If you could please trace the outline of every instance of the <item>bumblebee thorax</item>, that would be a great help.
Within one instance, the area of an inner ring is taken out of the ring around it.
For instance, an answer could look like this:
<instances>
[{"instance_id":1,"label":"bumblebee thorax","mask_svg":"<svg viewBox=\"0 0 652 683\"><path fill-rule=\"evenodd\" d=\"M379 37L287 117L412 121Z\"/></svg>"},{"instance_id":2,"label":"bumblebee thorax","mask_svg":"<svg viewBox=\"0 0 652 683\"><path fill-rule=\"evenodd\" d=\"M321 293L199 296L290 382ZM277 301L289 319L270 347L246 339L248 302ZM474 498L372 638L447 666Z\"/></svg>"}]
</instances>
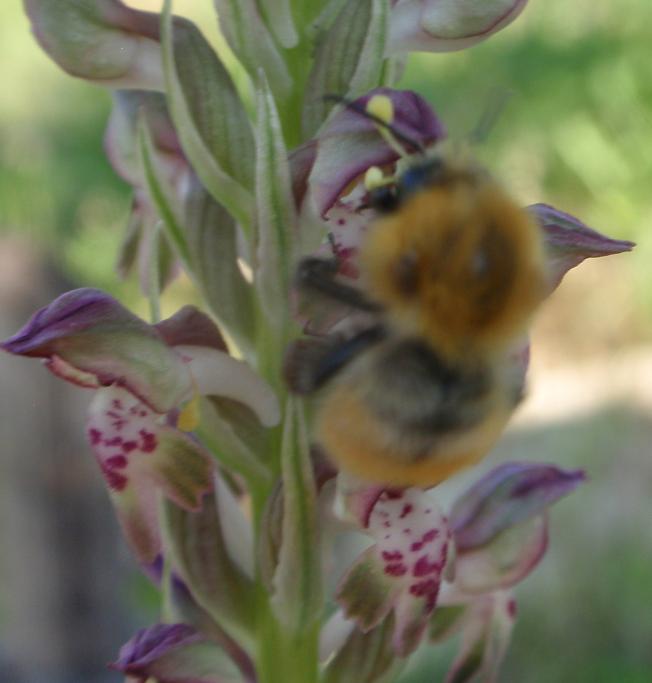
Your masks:
<instances>
[{"instance_id":1,"label":"bumblebee thorax","mask_svg":"<svg viewBox=\"0 0 652 683\"><path fill-rule=\"evenodd\" d=\"M386 308L388 316L415 333L422 334L439 347L454 349L487 349L517 335L523 328L543 296L544 272L539 232L525 213L490 179L470 176L465 179L445 184L434 184L416 191L395 211L379 219L370 229L362 251L362 268L369 292Z\"/></svg>"}]
</instances>

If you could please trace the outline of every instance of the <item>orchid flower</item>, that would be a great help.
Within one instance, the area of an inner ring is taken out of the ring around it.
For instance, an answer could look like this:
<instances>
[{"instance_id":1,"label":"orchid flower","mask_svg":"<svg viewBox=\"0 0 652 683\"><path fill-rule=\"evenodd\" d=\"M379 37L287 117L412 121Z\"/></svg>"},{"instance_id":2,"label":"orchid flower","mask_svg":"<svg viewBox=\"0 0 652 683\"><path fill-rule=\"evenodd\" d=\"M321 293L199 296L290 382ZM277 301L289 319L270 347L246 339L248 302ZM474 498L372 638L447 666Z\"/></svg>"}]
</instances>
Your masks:
<instances>
[{"instance_id":1,"label":"orchid flower","mask_svg":"<svg viewBox=\"0 0 652 683\"><path fill-rule=\"evenodd\" d=\"M497 680L498 671L507 648L516 613L516 604L511 589L529 575L543 558L548 546L548 507L573 490L586 479L582 470L569 471L550 465L517 462L500 465L489 472L460 496L452 506L450 520L456 552L455 571L430 622L430 642L438 642L457 633L462 633L462 644L448 675L447 683L476 680L489 682Z\"/></svg>"},{"instance_id":2,"label":"orchid flower","mask_svg":"<svg viewBox=\"0 0 652 683\"><path fill-rule=\"evenodd\" d=\"M582 471L568 471L549 465L522 463L505 463L492 470L456 500L447 518L436 501L436 493L412 489L397 491L340 481L340 513L375 541L347 571L338 588L336 598L342 608L342 615L366 633L378 628L393 613L390 642L397 656L405 657L421 644L426 633L433 643L456 633L463 633L462 649L452 666L448 681L469 681L481 671L480 681L493 680L507 645L517 607L508 590L524 579L538 564L546 551L548 539L547 507L572 491L585 479Z\"/></svg>"},{"instance_id":3,"label":"orchid flower","mask_svg":"<svg viewBox=\"0 0 652 683\"><path fill-rule=\"evenodd\" d=\"M212 489L213 462L206 449L188 433L194 426L192 414L199 395L223 397L250 407L264 426L274 425L279 419L278 404L270 389L244 363L229 356L219 332L210 319L192 307L186 307L174 316L154 326L145 323L108 295L98 290L80 289L66 293L36 313L23 329L2 344L2 348L14 354L42 358L47 368L63 379L96 392L89 406L87 435L127 538L139 559L149 563L161 550L157 511L157 490L185 509L196 510L201 506L203 495Z\"/></svg>"}]
</instances>

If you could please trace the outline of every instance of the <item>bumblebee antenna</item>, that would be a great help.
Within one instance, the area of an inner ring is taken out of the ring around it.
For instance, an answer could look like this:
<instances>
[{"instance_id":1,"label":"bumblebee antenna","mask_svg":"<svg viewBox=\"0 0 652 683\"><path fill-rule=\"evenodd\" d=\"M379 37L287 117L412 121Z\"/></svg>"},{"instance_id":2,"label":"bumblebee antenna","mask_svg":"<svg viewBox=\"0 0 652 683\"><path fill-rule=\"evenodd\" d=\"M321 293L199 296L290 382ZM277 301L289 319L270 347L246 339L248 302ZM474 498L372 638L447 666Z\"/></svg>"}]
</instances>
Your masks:
<instances>
[{"instance_id":1,"label":"bumblebee antenna","mask_svg":"<svg viewBox=\"0 0 652 683\"><path fill-rule=\"evenodd\" d=\"M346 97L334 94L327 94L322 98L326 101L344 105L348 109L373 122L378 126L379 130L390 146L403 157L409 156L406 150L400 143L410 146L425 156L426 150L422 143L399 131L391 122L393 115L393 105L390 99L383 95L376 95L371 98L365 107Z\"/></svg>"},{"instance_id":2,"label":"bumblebee antenna","mask_svg":"<svg viewBox=\"0 0 652 683\"><path fill-rule=\"evenodd\" d=\"M503 87L494 89L489 95L488 100L476 124L468 135L470 144L479 144L484 143L495 126L498 120L505 110L515 91Z\"/></svg>"}]
</instances>

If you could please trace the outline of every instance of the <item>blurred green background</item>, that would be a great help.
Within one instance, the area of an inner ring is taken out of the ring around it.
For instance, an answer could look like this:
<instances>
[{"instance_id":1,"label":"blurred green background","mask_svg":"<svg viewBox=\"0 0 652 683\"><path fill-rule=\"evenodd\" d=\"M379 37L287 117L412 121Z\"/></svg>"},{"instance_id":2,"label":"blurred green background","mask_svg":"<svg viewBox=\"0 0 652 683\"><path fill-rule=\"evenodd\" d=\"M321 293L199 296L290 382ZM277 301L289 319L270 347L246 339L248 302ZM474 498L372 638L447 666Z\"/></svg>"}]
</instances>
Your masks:
<instances>
[{"instance_id":1,"label":"blurred green background","mask_svg":"<svg viewBox=\"0 0 652 683\"><path fill-rule=\"evenodd\" d=\"M648 0L532 0L517 22L487 42L464 52L413 57L402 84L427 96L447 124L454 139L463 140L495 95L509 91L512 97L478 155L524 204L543 201L578 216L593 227L613 237L635 240L639 244L633 253L590 262L573 271L543 311L535 328L530 399L486 466L507 458L538 459L588 469L591 481L552 512L552 545L542 565L518 590L520 616L501 680L520 683L649 683L652 679L652 267L652 190L652 3ZM107 92L66 76L44 56L33 40L19 2L0 3L0 62L3 66L3 87L0 96L0 236L18 235L37 242L78 285L102 286L144 312L134 281L119 282L112 269L129 205L129 189L116 178L103 156L102 135L110 104ZM405 683L435 683L441 679L449 652L437 655L427 651L404 678ZM208 2L177 0L177 11L206 20L201 24L214 39L215 31Z\"/></svg>"}]
</instances>

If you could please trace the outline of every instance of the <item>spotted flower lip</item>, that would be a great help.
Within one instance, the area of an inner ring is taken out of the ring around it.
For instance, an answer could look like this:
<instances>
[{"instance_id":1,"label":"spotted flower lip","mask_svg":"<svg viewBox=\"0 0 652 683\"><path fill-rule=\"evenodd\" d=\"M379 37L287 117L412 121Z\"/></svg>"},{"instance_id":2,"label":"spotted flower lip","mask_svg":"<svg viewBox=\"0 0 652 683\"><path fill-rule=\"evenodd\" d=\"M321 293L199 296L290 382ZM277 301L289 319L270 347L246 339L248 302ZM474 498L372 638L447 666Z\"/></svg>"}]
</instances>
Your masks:
<instances>
[{"instance_id":1,"label":"spotted flower lip","mask_svg":"<svg viewBox=\"0 0 652 683\"><path fill-rule=\"evenodd\" d=\"M429 616L435 607L448 557L450 534L446 518L434 500L418 489L410 489L403 491L386 490L377 495L377 491L361 488L358 493L362 500L355 502L355 495L349 496L349 513L359 518L375 541L374 545L362 554L340 582L336 597L345 617L354 621L365 632L377 627L390 613L394 613L395 623L392 645L398 656L406 656L417 647L426 628ZM369 501L376 499L369 511Z\"/></svg>"},{"instance_id":2,"label":"spotted flower lip","mask_svg":"<svg viewBox=\"0 0 652 683\"><path fill-rule=\"evenodd\" d=\"M388 54L412 51L445 52L468 48L484 40L513 22L526 6L527 0L393 0L390 21L390 36L387 48Z\"/></svg>"}]
</instances>

